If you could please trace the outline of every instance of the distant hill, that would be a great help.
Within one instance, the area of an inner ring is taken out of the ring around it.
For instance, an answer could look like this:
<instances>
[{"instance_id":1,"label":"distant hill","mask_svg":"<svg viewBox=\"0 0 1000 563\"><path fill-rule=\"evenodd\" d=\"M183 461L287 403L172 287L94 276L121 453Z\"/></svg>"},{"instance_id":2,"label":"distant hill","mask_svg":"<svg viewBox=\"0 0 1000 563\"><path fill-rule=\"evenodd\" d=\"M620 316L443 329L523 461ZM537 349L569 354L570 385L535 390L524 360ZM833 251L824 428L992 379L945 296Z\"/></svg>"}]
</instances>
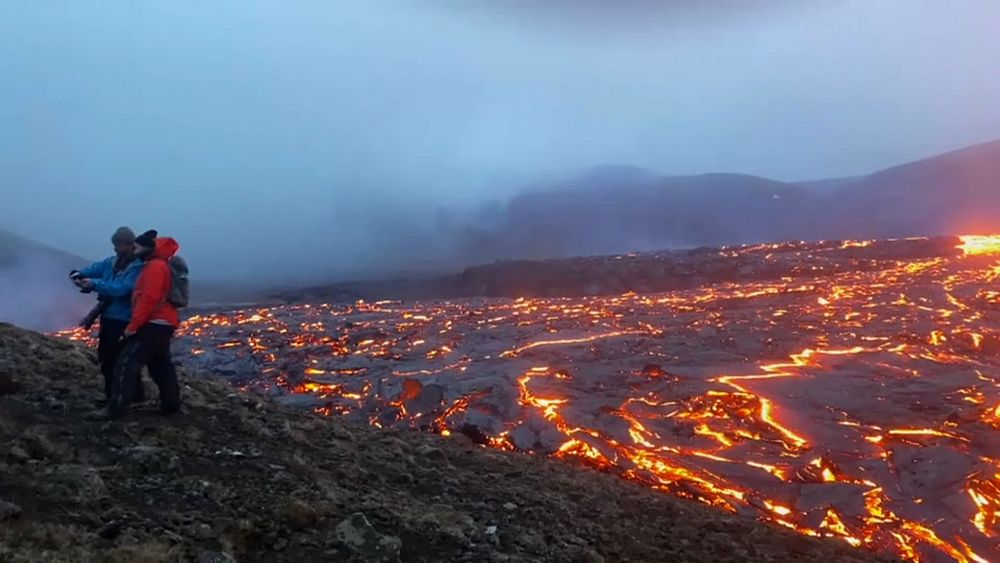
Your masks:
<instances>
[{"instance_id":1,"label":"distant hill","mask_svg":"<svg viewBox=\"0 0 1000 563\"><path fill-rule=\"evenodd\" d=\"M836 232L875 237L886 236L968 233L990 233L1000 231L1000 140L890 168L846 183L833 193L827 209L838 221Z\"/></svg>"},{"instance_id":2,"label":"distant hill","mask_svg":"<svg viewBox=\"0 0 1000 563\"><path fill-rule=\"evenodd\" d=\"M613 174L603 173L598 184L592 176L562 183L554 189L524 193L513 198L501 212L502 216L486 222L493 228L471 227L456 240L464 241L459 253L465 257L487 260L497 258L544 258L617 253L627 251L720 244L765 238L780 224L779 230L787 232L798 227L800 220L794 211L803 208L809 195L800 186L748 175L722 174L676 177L641 176L631 173L617 180ZM761 218L771 218L762 224Z\"/></svg>"},{"instance_id":3,"label":"distant hill","mask_svg":"<svg viewBox=\"0 0 1000 563\"><path fill-rule=\"evenodd\" d=\"M391 237L407 250L404 254L386 251L381 271L358 274L357 279L390 280L389 271L406 273L394 276L412 287L401 296L426 295L427 281L467 267L503 260L536 260L745 243L830 239L875 238L1000 233L1000 139L861 176L802 182L784 182L746 174L722 173L670 177L632 166L600 166L557 182L535 186L503 203L494 201L473 212L451 213L441 209L437 226L427 232L402 229ZM72 324L89 299L80 299L65 282L65 272L88 261L0 230L0 281L5 289L0 295L0 318L39 330ZM192 304L205 306L264 301L268 293L252 281L224 280L218 283L196 280L192 285ZM372 282L338 283L332 295L347 300L372 293ZM312 281L318 294L331 295L331 285L318 280ZM305 291L286 287L281 296ZM386 281L394 295L399 282Z\"/></svg>"},{"instance_id":4,"label":"distant hill","mask_svg":"<svg viewBox=\"0 0 1000 563\"><path fill-rule=\"evenodd\" d=\"M32 241L0 228L0 269L26 260L44 257L54 262L64 265L70 265L77 267L86 260L78 256Z\"/></svg>"},{"instance_id":5,"label":"distant hill","mask_svg":"<svg viewBox=\"0 0 1000 563\"><path fill-rule=\"evenodd\" d=\"M81 294L68 283L67 276L70 270L88 264L89 260L26 239L0 228L0 320L40 330L61 328L76 323L95 302L95 297Z\"/></svg>"},{"instance_id":6,"label":"distant hill","mask_svg":"<svg viewBox=\"0 0 1000 563\"><path fill-rule=\"evenodd\" d=\"M695 176L665 177L631 167L601 167L580 176L518 195L454 235L458 255L467 262L484 262L496 259L546 258L615 253L624 251L803 239L879 237L952 234L970 232L1000 232L1000 140L891 168L865 176L793 183L740 174L707 174Z\"/></svg>"}]
</instances>

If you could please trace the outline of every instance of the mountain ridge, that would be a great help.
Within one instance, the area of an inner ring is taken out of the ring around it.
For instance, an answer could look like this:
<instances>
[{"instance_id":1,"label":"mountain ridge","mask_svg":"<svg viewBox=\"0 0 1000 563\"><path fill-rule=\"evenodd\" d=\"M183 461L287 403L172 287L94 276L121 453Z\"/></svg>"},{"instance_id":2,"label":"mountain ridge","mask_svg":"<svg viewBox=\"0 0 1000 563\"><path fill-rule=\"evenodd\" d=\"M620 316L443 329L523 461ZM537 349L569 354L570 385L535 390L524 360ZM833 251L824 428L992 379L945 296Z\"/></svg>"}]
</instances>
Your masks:
<instances>
[{"instance_id":1,"label":"mountain ridge","mask_svg":"<svg viewBox=\"0 0 1000 563\"><path fill-rule=\"evenodd\" d=\"M563 180L535 186L510 198L505 204L491 203L474 212L455 215L444 212L434 233L411 237L398 233L391 240L408 240L407 253L387 252L384 267L373 274L358 271L353 280L411 279L441 276L497 261L557 259L748 243L777 242L792 240L868 239L1000 233L1000 139L901 164L863 176L801 182L786 182L743 173L721 172L666 177L636 166L618 165L596 166ZM0 229L0 280L11 289L0 295L0 318L41 330L70 325L86 310L81 296L62 284L66 271L88 261ZM197 303L253 302L274 291L230 281L222 283L199 282L192 290ZM346 284L345 296L363 294L364 283ZM345 280L320 278L301 285L319 287ZM417 266L423 261L435 265L424 272Z\"/></svg>"},{"instance_id":2,"label":"mountain ridge","mask_svg":"<svg viewBox=\"0 0 1000 563\"><path fill-rule=\"evenodd\" d=\"M1000 230L1000 140L969 146L856 177L800 182L787 182L741 173L710 173L680 176L643 175L628 167L604 167L604 172L574 184L573 180L552 183L549 190L537 189L517 195L485 221L470 224L460 233L457 254L465 258L496 259L542 259L676 247L839 238L876 238L996 232ZM614 170L627 171L620 180L614 177Z\"/></svg>"},{"instance_id":3,"label":"mountain ridge","mask_svg":"<svg viewBox=\"0 0 1000 563\"><path fill-rule=\"evenodd\" d=\"M35 257L41 254L48 255L54 260L68 264L76 264L87 263L87 260L73 254L24 237L0 227L0 268L30 256Z\"/></svg>"}]
</instances>

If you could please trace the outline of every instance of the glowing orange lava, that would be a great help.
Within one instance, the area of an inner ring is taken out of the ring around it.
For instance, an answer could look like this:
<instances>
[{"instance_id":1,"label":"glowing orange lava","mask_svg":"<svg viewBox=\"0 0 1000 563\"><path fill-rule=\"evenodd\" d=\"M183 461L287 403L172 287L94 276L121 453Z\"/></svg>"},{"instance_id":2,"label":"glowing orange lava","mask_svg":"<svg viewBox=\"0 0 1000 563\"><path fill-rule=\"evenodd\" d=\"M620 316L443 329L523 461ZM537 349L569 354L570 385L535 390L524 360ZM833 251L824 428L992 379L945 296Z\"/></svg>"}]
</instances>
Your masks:
<instances>
[{"instance_id":1,"label":"glowing orange lava","mask_svg":"<svg viewBox=\"0 0 1000 563\"><path fill-rule=\"evenodd\" d=\"M958 237L962 240L959 246L965 255L996 255L1000 254L1000 235L990 235L986 236L972 235Z\"/></svg>"},{"instance_id":2,"label":"glowing orange lava","mask_svg":"<svg viewBox=\"0 0 1000 563\"><path fill-rule=\"evenodd\" d=\"M192 315L179 332L176 350L185 363L230 377L247 372L237 385L292 396L317 412L382 427L409 427L452 436L463 433L487 447L528 452L580 462L657 489L728 511L749 514L811 537L825 537L913 561L989 561L1000 551L1000 460L996 446L1000 418L1000 263L1000 236L962 236L959 254L945 238L943 251L924 256L896 252L882 240L768 244L725 248L706 255L715 261L748 258L761 263L789 265L788 274L772 280L742 281L738 273L717 283L664 293L630 293L601 297L495 299L270 306ZM60 335L93 343L93 335L74 329Z\"/></svg>"}]
</instances>

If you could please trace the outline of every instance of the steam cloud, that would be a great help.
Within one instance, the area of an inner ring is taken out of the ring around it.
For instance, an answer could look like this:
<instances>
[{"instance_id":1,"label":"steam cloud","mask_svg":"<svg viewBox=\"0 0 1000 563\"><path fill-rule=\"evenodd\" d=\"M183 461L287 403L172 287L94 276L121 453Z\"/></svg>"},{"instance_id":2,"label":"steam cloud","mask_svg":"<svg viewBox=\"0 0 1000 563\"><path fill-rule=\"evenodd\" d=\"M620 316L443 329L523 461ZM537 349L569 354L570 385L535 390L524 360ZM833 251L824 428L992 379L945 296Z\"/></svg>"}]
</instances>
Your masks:
<instances>
[{"instance_id":1,"label":"steam cloud","mask_svg":"<svg viewBox=\"0 0 1000 563\"><path fill-rule=\"evenodd\" d=\"M995 73L1000 3L990 0L947 3L928 0L753 1L444 0L300 2L291 7L223 0L210 4L113 2L100 11L85 3L10 2L0 20L4 95L0 110L0 225L33 240L87 257L107 253L107 237L117 225L156 229L179 240L200 295L207 281L269 286L306 284L416 270L437 270L508 257L540 257L770 238L772 223L754 215L760 208L796 209L793 196L772 191L743 208L723 199L727 213L681 213L700 204L669 198L662 206L636 204L613 217L600 209L616 199L587 193L556 196L520 195L523 187L560 193L558 179L593 166L628 164L662 177L729 171L788 182L849 177L1000 136L1000 73ZM30 279L45 282L30 270L5 279L4 317L18 301L62 304L61 271L54 292L11 298ZM905 195L908 208L893 216L917 224L932 206ZM906 226L889 222L892 207L881 208L876 222L898 232ZM643 183L642 177L606 181L609 191ZM782 234L803 227L782 217Z\"/></svg>"},{"instance_id":2,"label":"steam cloud","mask_svg":"<svg viewBox=\"0 0 1000 563\"><path fill-rule=\"evenodd\" d=\"M0 321L11 323L30 329L44 331L55 330L75 325L95 303L95 296L81 294L67 282L66 277L69 270L64 261L38 253L19 253L13 261L0 265Z\"/></svg>"}]
</instances>

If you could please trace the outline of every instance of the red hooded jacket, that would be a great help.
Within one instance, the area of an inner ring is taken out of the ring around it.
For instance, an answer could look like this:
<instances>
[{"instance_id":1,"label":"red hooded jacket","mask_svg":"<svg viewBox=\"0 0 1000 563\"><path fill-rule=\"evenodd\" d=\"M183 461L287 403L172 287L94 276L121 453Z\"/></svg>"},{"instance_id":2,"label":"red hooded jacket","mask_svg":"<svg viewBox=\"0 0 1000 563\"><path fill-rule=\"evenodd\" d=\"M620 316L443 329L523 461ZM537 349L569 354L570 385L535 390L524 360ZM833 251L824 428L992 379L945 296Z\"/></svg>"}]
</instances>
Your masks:
<instances>
[{"instance_id":1,"label":"red hooded jacket","mask_svg":"<svg viewBox=\"0 0 1000 563\"><path fill-rule=\"evenodd\" d=\"M126 329L129 332L136 332L143 326L153 321L159 321L175 327L179 325L179 316L177 310L167 299L171 289L172 279L170 268L167 262L179 249L178 243L173 238L157 238L154 251L139 275L132 296L132 317Z\"/></svg>"}]
</instances>

